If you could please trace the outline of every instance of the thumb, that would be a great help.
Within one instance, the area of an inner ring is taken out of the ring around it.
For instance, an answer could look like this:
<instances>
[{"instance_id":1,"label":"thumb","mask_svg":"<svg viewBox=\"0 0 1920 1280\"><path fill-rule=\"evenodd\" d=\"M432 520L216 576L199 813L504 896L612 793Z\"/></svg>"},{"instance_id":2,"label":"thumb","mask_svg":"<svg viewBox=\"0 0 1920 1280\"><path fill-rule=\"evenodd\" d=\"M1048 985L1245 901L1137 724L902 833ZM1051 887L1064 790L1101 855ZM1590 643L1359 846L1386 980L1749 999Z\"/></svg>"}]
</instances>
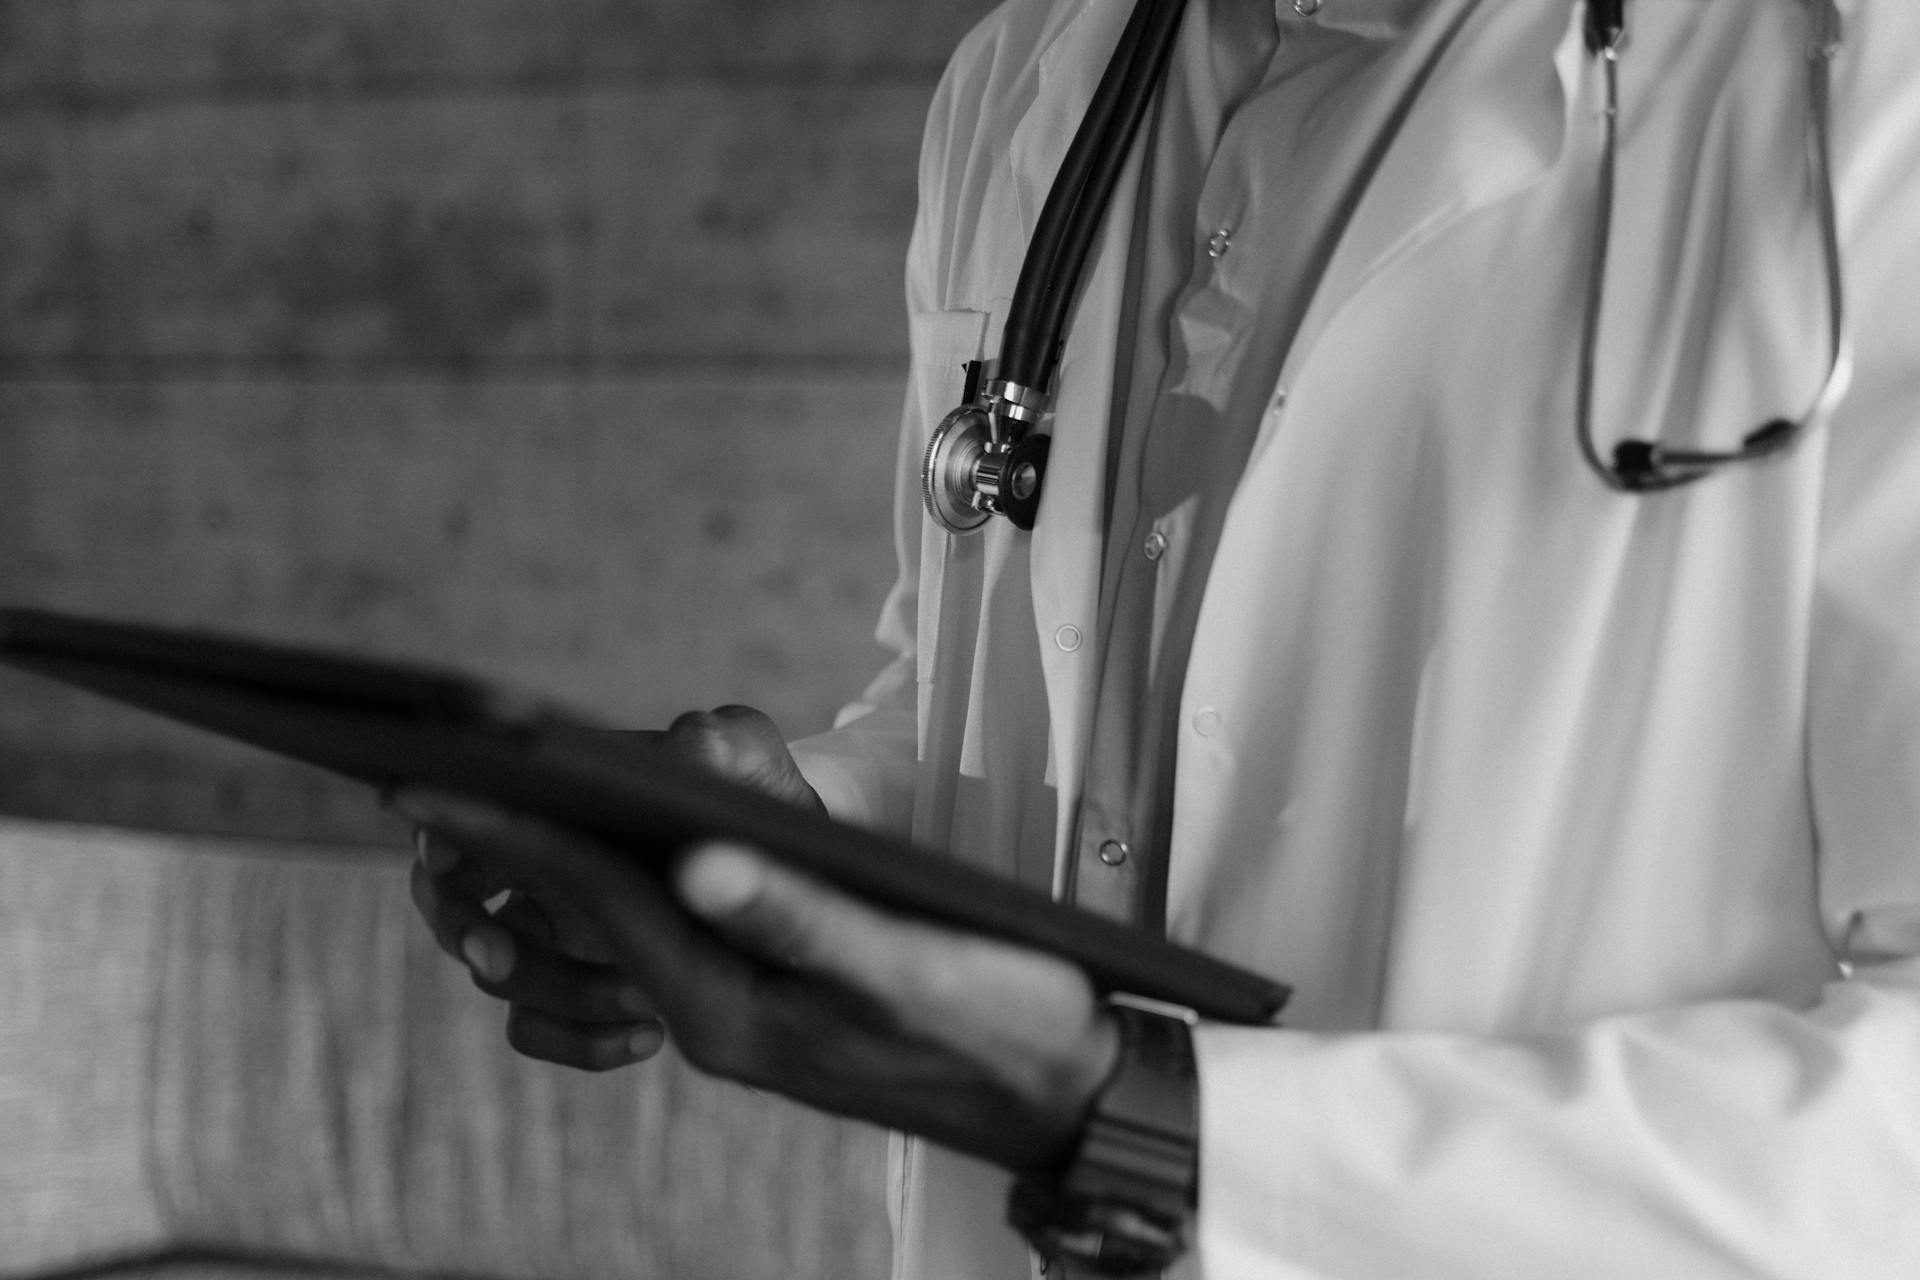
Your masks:
<instances>
[{"instance_id":1,"label":"thumb","mask_svg":"<svg viewBox=\"0 0 1920 1280\"><path fill-rule=\"evenodd\" d=\"M998 1063L995 1071L1040 1095L1070 1094L1078 1106L1107 1074L1118 1051L1113 1025L1103 1014L1087 977L1070 962L1034 951L888 913L742 846L716 843L695 848L675 870L675 884L684 907L740 950L796 971L798 979L827 982L864 997L883 1011L892 1031Z\"/></svg>"},{"instance_id":2,"label":"thumb","mask_svg":"<svg viewBox=\"0 0 1920 1280\"><path fill-rule=\"evenodd\" d=\"M920 985L911 974L924 944L914 924L895 920L807 876L782 867L755 850L737 844L715 843L697 848L681 861L675 873L676 888L686 907L735 946L773 964L797 969L872 993L899 996Z\"/></svg>"},{"instance_id":3,"label":"thumb","mask_svg":"<svg viewBox=\"0 0 1920 1280\"><path fill-rule=\"evenodd\" d=\"M816 966L835 950L816 892L748 847L727 843L713 843L693 849L679 864L674 875L679 895L688 909L737 945L765 959L796 965Z\"/></svg>"}]
</instances>

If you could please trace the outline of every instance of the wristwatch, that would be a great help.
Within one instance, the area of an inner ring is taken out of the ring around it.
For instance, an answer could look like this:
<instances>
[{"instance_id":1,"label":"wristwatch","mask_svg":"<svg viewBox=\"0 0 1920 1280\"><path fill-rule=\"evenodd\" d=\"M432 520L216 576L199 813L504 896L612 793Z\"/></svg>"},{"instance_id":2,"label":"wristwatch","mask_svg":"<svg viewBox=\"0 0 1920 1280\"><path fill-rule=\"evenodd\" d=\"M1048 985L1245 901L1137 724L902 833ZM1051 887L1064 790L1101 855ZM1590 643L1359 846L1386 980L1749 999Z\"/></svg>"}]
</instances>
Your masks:
<instances>
[{"instance_id":1,"label":"wristwatch","mask_svg":"<svg viewBox=\"0 0 1920 1280\"><path fill-rule=\"evenodd\" d=\"M1101 1276L1130 1276L1164 1270L1185 1252L1197 1197L1198 1087L1190 1032L1198 1016L1181 1006L1116 994L1108 1002L1122 1032L1119 1063L1096 1098L1079 1146L1064 1166L1028 1172L1017 1178L1009 1202L1009 1220L1043 1256Z\"/></svg>"}]
</instances>

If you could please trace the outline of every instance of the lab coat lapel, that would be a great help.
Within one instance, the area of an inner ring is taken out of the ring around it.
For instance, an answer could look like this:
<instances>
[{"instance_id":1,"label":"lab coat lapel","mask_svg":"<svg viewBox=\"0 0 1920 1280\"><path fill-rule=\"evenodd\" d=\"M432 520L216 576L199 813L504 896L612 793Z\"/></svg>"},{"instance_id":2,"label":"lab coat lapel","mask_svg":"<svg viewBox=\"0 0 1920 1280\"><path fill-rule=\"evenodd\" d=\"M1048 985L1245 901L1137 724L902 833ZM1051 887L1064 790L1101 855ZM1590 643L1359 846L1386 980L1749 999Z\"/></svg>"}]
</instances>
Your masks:
<instances>
[{"instance_id":1,"label":"lab coat lapel","mask_svg":"<svg viewBox=\"0 0 1920 1280\"><path fill-rule=\"evenodd\" d=\"M1392 375L1392 351L1340 348L1322 341L1343 309L1365 305L1370 283L1413 260L1447 228L1544 178L1562 155L1571 129L1592 122L1569 108L1583 68L1579 13L1557 5L1495 0L1442 0L1392 57L1410 57L1427 70L1410 102L1366 101L1365 112L1405 111L1405 118L1356 203L1281 369L1280 386L1293 388L1318 377L1351 383ZM1207 673L1244 668L1244 647L1258 640L1240 611L1219 604L1261 590L1250 572L1271 554L1269 525L1251 515L1271 509L1275 494L1259 483L1243 481L1235 494L1210 575L1187 672L1187 697L1204 702ZM1218 811L1214 789L1233 786L1233 769L1183 754L1179 764L1170 916L1178 921L1204 885L1219 883L1227 860L1245 851L1192 832L1181 817ZM1257 437L1247 474L1260 474L1263 450L1286 447L1290 418L1269 413ZM1387 306L1397 294L1377 294Z\"/></svg>"},{"instance_id":2,"label":"lab coat lapel","mask_svg":"<svg viewBox=\"0 0 1920 1280\"><path fill-rule=\"evenodd\" d=\"M1283 373L1284 383L1337 313L1370 279L1462 217L1528 185L1549 170L1563 148L1581 54L1578 9L1477 0L1442 0L1394 57L1417 59L1428 68L1412 101L1374 103L1373 110L1407 115L1361 194L1302 324ZM1058 375L1047 491L1032 545L1033 601L1046 678L1054 755L1052 773L1060 794L1059 847L1064 850L1083 773L1094 685L1097 599L1104 516L1102 491L1118 324L1140 161L1137 143L1108 212L1069 331ZM1029 237L1056 171L1128 16L1127 0L1088 0L1069 8L1041 54L1035 98L1014 131L1010 147L1022 234ZM1076 628L1083 642L1076 650L1058 642L1064 627ZM1254 448L1262 448L1274 422L1270 418Z\"/></svg>"},{"instance_id":3,"label":"lab coat lapel","mask_svg":"<svg viewBox=\"0 0 1920 1280\"><path fill-rule=\"evenodd\" d=\"M1288 385L1338 312L1372 279L1466 216L1535 183L1557 162L1574 121L1570 107L1582 72L1582 8L1543 4L1522 4L1504 0L1442 0L1391 56L1421 66L1410 93L1394 101L1382 96L1366 103L1370 118L1359 126L1379 134L1395 114L1404 116L1357 196L1345 229L1304 316L1283 369L1281 385ZM1277 421L1269 417L1254 449L1265 447Z\"/></svg>"},{"instance_id":4,"label":"lab coat lapel","mask_svg":"<svg viewBox=\"0 0 1920 1280\"><path fill-rule=\"evenodd\" d=\"M1131 0L1079 0L1077 4L1061 5L1050 19L1054 29L1044 35L1038 63L1038 85L1034 98L1010 137L1009 154L1016 177L1015 191L1023 244L1029 243L1046 196L1131 11Z\"/></svg>"}]
</instances>

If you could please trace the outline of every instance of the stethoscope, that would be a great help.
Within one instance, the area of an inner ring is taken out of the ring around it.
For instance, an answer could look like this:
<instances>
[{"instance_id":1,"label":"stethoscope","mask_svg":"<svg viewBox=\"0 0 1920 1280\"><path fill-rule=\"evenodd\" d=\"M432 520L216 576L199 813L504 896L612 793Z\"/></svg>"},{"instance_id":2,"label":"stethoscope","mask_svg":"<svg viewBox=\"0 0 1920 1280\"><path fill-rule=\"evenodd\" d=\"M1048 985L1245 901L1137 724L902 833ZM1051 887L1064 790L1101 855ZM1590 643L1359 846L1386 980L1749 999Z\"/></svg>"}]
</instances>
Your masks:
<instances>
[{"instance_id":1,"label":"stethoscope","mask_svg":"<svg viewBox=\"0 0 1920 1280\"><path fill-rule=\"evenodd\" d=\"M993 373L967 389L964 404L945 417L931 436L921 470L924 503L933 522L954 535L975 531L997 514L1030 531L1038 512L1051 437L1037 429L1048 413L1050 385L1089 250L1173 46L1186 0L1138 0L1047 196L1022 265ZM1819 391L1800 417L1772 419L1742 436L1737 447L1720 450L1669 447L1646 439L1622 439L1605 455L1596 443L1593 416L1599 334L1611 234L1619 109L1618 68L1626 41L1625 0L1586 0L1585 43L1604 70L1603 142L1573 418L1579 455L1608 489L1642 495L1684 486L1729 466L1780 456L1830 413L1845 390L1850 366L1830 157L1830 63L1841 47L1841 20L1834 0L1803 0L1810 7L1808 149L1826 276L1830 360ZM1295 7L1308 17L1324 0L1297 0Z\"/></svg>"}]
</instances>

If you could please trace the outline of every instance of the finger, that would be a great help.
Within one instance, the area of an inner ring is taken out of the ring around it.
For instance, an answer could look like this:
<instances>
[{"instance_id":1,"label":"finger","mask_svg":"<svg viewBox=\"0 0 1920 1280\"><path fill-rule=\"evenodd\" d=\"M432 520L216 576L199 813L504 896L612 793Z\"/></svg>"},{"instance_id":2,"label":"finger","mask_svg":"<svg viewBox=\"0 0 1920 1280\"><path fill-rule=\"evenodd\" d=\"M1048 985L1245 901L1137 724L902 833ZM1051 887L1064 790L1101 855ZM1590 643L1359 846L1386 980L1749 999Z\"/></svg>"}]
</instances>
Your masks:
<instances>
[{"instance_id":1,"label":"finger","mask_svg":"<svg viewBox=\"0 0 1920 1280\"><path fill-rule=\"evenodd\" d=\"M1000 1015L1040 1023L1056 1017L1078 1024L1092 1012L1092 988L1082 971L1069 963L1039 952L886 913L741 846L715 843L692 851L677 868L676 887L690 910L738 946L772 962L826 978L870 996L912 1025L935 1028L952 1020L978 1018L980 991L1012 989L1023 993L1018 1007L1001 1007Z\"/></svg>"},{"instance_id":2,"label":"finger","mask_svg":"<svg viewBox=\"0 0 1920 1280\"><path fill-rule=\"evenodd\" d=\"M492 912L493 918L522 937L557 948L557 934L551 917L541 906L525 893L515 892L509 894L506 900Z\"/></svg>"},{"instance_id":3,"label":"finger","mask_svg":"<svg viewBox=\"0 0 1920 1280\"><path fill-rule=\"evenodd\" d=\"M584 1024L630 1024L655 1018L653 1003L641 989L612 966L579 960L521 938L517 941L506 974L497 978L477 964L472 965L476 984L483 992L517 1006L524 1006L572 1022Z\"/></svg>"},{"instance_id":4,"label":"finger","mask_svg":"<svg viewBox=\"0 0 1920 1280\"><path fill-rule=\"evenodd\" d=\"M622 970L649 994L691 1062L712 1073L736 1076L761 1065L763 1024L758 1012L767 1001L770 974L766 967L727 945L689 917L659 879L622 851L568 829L443 794L414 792L396 799L395 806L437 831L450 831L464 851L533 883L544 900L566 899L595 920L599 936L615 949ZM510 971L494 969L491 942L511 939L469 933L461 952L494 989L508 992ZM581 1063L580 1047L563 1039L549 1048L570 1063ZM523 946L511 958L517 962L530 952Z\"/></svg>"},{"instance_id":5,"label":"finger","mask_svg":"<svg viewBox=\"0 0 1920 1280\"><path fill-rule=\"evenodd\" d=\"M473 856L461 866L490 863L554 885L537 906L516 892L494 917L477 912L456 894L435 891L439 882L430 877L415 890L444 947L470 966L483 989L517 1004L525 1003L574 1020L602 1020L654 1016L656 1004L637 983L620 980L620 971L603 962L610 955L590 921L604 915L609 896L654 908L644 914L659 941L693 934L688 923L666 900L658 881L604 844L564 828L442 793L414 789L394 795L393 806L451 837ZM672 960L659 945L646 949L656 967ZM529 921L525 934L500 927ZM602 908L582 911L581 903Z\"/></svg>"},{"instance_id":6,"label":"finger","mask_svg":"<svg viewBox=\"0 0 1920 1280\"><path fill-rule=\"evenodd\" d=\"M427 870L441 886L441 894L456 893L490 905L511 887L503 877L480 861L465 856L458 846L456 837L446 830L437 831L418 825L412 834L417 863ZM389 807L396 807L396 793L388 798Z\"/></svg>"},{"instance_id":7,"label":"finger","mask_svg":"<svg viewBox=\"0 0 1920 1280\"><path fill-rule=\"evenodd\" d=\"M446 880L431 875L417 860L410 871L409 889L414 904L427 923L437 945L449 955L471 965L473 961L467 941L478 933L481 939L473 945L484 948L488 955L498 954L499 948L487 934L504 935L505 931L489 916L481 899ZM511 945L508 941L506 954L510 964Z\"/></svg>"},{"instance_id":8,"label":"finger","mask_svg":"<svg viewBox=\"0 0 1920 1280\"><path fill-rule=\"evenodd\" d=\"M617 1024L580 1024L523 1006L514 1006L509 1012L506 1035L509 1045L525 1056L583 1070L599 1072L624 1066L655 1056L665 1043L665 1029L657 1022Z\"/></svg>"},{"instance_id":9,"label":"finger","mask_svg":"<svg viewBox=\"0 0 1920 1280\"><path fill-rule=\"evenodd\" d=\"M609 861L603 850L594 893L579 896L576 905L596 923L598 934L618 960L618 968L647 996L689 1060L708 1072L737 1076L757 1059L760 1009L779 977L690 918L661 879L626 860Z\"/></svg>"},{"instance_id":10,"label":"finger","mask_svg":"<svg viewBox=\"0 0 1920 1280\"><path fill-rule=\"evenodd\" d=\"M744 705L727 705L708 711L691 711L678 716L666 732L664 742L673 753L731 780L751 786L783 800L812 809L824 808L796 765L776 724L763 712Z\"/></svg>"},{"instance_id":11,"label":"finger","mask_svg":"<svg viewBox=\"0 0 1920 1280\"><path fill-rule=\"evenodd\" d=\"M538 935L528 935L524 944L516 939L509 915L504 924L501 916L489 912L484 902L469 892L449 885L449 879L432 875L417 861L410 872L410 894L440 949L466 966L483 986L503 984L515 971L525 945L537 942Z\"/></svg>"},{"instance_id":12,"label":"finger","mask_svg":"<svg viewBox=\"0 0 1920 1280\"><path fill-rule=\"evenodd\" d=\"M545 915L519 894L493 916L464 896L436 898L436 881L416 865L413 874L413 893L441 948L469 968L479 989L509 1003L530 1005L557 1016L583 1022L618 1023L653 1017L654 1010L645 993L611 966L574 958L544 945L535 929L546 929ZM512 926L522 923L534 926L526 932Z\"/></svg>"},{"instance_id":13,"label":"finger","mask_svg":"<svg viewBox=\"0 0 1920 1280\"><path fill-rule=\"evenodd\" d=\"M827 978L880 996L888 1002L924 1003L930 996L920 957L927 947L923 929L877 912L854 899L777 865L756 851L739 845L716 843L693 850L677 868L676 887L688 908L736 945L770 962Z\"/></svg>"},{"instance_id":14,"label":"finger","mask_svg":"<svg viewBox=\"0 0 1920 1280\"><path fill-rule=\"evenodd\" d=\"M452 843L446 840L434 840L430 831L425 826L414 828L413 842L417 858L430 874L437 876L445 876L452 872L462 861L461 855Z\"/></svg>"},{"instance_id":15,"label":"finger","mask_svg":"<svg viewBox=\"0 0 1920 1280\"><path fill-rule=\"evenodd\" d=\"M575 908L569 900L557 897L550 900L537 900L524 893L515 893L496 914L525 936L535 937L553 949L577 960L603 965L611 964L613 959L590 916ZM521 928L519 922L524 919L529 923L527 928Z\"/></svg>"},{"instance_id":16,"label":"finger","mask_svg":"<svg viewBox=\"0 0 1920 1280\"><path fill-rule=\"evenodd\" d=\"M452 832L433 830L403 807L408 799L417 793L410 789L390 791L382 798L387 807L404 817L415 818L412 841L417 860L437 877L455 877L460 883L473 885L476 896L487 897L505 887L494 875L465 856Z\"/></svg>"},{"instance_id":17,"label":"finger","mask_svg":"<svg viewBox=\"0 0 1920 1280\"><path fill-rule=\"evenodd\" d=\"M765 764L770 742L785 750L777 730L764 714L745 706L730 706L707 710L690 710L676 717L665 733L665 744L675 753L724 775L745 780Z\"/></svg>"},{"instance_id":18,"label":"finger","mask_svg":"<svg viewBox=\"0 0 1920 1280\"><path fill-rule=\"evenodd\" d=\"M568 883L592 893L596 873L621 856L603 843L576 831L464 797L423 788L409 788L395 793L389 800L393 808L431 831L429 847L444 840L456 846L471 862L484 865L495 886L539 886L547 882Z\"/></svg>"}]
</instances>

